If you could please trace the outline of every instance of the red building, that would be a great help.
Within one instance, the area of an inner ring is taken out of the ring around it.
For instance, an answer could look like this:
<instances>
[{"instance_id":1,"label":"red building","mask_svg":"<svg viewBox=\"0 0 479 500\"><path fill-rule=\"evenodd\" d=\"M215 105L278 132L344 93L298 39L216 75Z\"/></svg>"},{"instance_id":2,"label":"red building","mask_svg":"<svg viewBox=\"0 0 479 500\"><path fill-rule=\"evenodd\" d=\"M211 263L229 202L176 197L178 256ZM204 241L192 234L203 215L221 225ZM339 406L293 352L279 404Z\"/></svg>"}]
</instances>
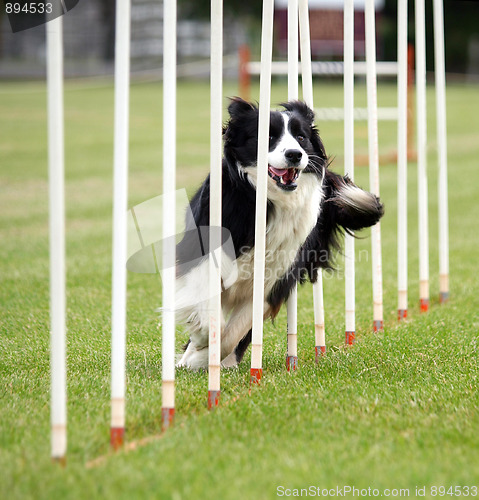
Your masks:
<instances>
[{"instance_id":1,"label":"red building","mask_svg":"<svg viewBox=\"0 0 479 500\"><path fill-rule=\"evenodd\" d=\"M342 58L343 52L343 10L344 0L309 0L310 16L311 44L312 58L317 59L329 59ZM275 27L279 51L285 54L287 50L287 10L288 0L275 0ZM355 56L360 59L365 55L365 43L364 0L354 0L355 14L354 20L355 30ZM384 4L384 0L376 0L376 18L377 26Z\"/></svg>"}]
</instances>

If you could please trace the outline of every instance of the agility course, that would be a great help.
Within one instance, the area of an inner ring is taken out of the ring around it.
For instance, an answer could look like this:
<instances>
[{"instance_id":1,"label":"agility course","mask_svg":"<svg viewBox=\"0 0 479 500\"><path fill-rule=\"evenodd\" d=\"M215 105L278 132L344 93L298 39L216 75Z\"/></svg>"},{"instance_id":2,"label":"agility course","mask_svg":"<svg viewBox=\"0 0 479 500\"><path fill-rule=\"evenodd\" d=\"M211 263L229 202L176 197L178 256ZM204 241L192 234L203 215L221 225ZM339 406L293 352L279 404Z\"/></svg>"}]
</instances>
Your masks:
<instances>
[{"instance_id":1,"label":"agility course","mask_svg":"<svg viewBox=\"0 0 479 500\"><path fill-rule=\"evenodd\" d=\"M112 316L112 409L110 443L116 449L123 445L125 429L126 299L127 213L129 141L129 78L131 6L127 0L118 0L116 23L114 160L114 176ZM66 454L65 309L63 192L63 141L61 20L49 27L49 139L51 191L51 225L52 393L52 459L64 461ZM176 138L176 31L177 13L176 0L165 1L164 15L163 114L163 296L162 319L162 428L167 429L173 421L175 410L175 242ZM251 372L251 384L259 384L262 376L265 256L269 120L271 93L274 1L268 0L263 4L261 49L255 232ZM418 155L419 277L421 312L429 310L429 266L428 189L426 169L426 69L424 0L415 2ZM211 65L210 174L211 178L210 225L221 227L221 202L222 42L222 2L211 1ZM210 332L208 408L218 407L220 392L221 336L222 313L221 308L221 233L211 231L209 263L209 328ZM370 190L379 197L379 163L375 13L374 0L367 0L365 5L369 167ZM288 2L288 100L298 99L299 11L301 7L302 57L303 65L302 78L307 101L313 104L311 55L307 48L309 28L307 1ZM346 0L344 7L344 174L354 181L354 1ZM355 268L355 235L346 231L344 256L345 270L345 344L355 344L356 328ZM383 332L383 303L381 235L379 222L371 229L373 332ZM295 371L298 365L297 346L297 288L287 300L288 321L286 365L288 371ZM441 150L439 205L443 207L439 225L447 224L447 167L445 155ZM441 256L441 303L448 297L446 271L448 241L447 228L442 228L439 245ZM436 92L438 129L443 140L446 136L445 125L444 77L439 76L435 83L442 89ZM443 17L436 12L443 7L435 3L436 66L444 73L443 54L437 47L443 43ZM398 29L398 53L402 62L398 66L398 79L404 87L404 66L405 37ZM321 317L324 302L321 278L313 289L316 318ZM403 89L398 85L398 116L407 112ZM404 291L399 286L399 320L407 316L407 307L402 304ZM398 173L399 202L404 203L404 175ZM407 4L399 4L399 19L407 16ZM319 340L315 348L317 363L323 342ZM399 130L398 137L404 135L404 130ZM398 122L404 128L404 119ZM315 322L315 329L322 325Z\"/></svg>"},{"instance_id":2,"label":"agility course","mask_svg":"<svg viewBox=\"0 0 479 500\"><path fill-rule=\"evenodd\" d=\"M439 322L438 330L436 331L443 332L444 336L449 330L448 326L452 325L453 316L453 312L446 307L445 309L433 308L430 312L432 319L428 319L425 315L420 317L416 312L414 319L413 317L414 324L412 323L400 326L396 326L394 322L391 320L391 316L390 312L391 308L391 301L389 298L389 310L388 308L389 313L386 320L386 327L388 334L392 330L393 338L387 337L388 341L386 343L386 340L382 341L383 337L379 337L375 339L366 334L366 332L371 330L371 320L367 319L364 323L364 315L360 315L359 321L357 321L358 326L361 322L363 325L367 325L366 327L362 326L362 334L361 342L356 345L355 349L351 351L346 354L344 354L345 358L341 360L341 356L343 356L342 351L336 351L334 350L331 352L328 351L328 355L323 357L319 359L320 365L316 366L312 357L312 349L313 345L315 345L321 347L321 342L317 341L313 344L312 335L308 333L309 339L305 342L300 338L302 337L301 332L307 328L312 332L314 328L312 311L310 306L306 307L306 309L310 308L309 315L307 320L302 317L305 309L305 303L310 302L312 307L313 300L311 296L311 292L310 288L308 292L309 296L299 299L299 310L301 311L298 315L298 328L297 328L299 335L298 343L299 341L298 350L298 368L297 372L294 376L298 375L299 380L301 385L305 383L305 379L303 378L307 375L315 374L321 379L327 378L327 370L334 369L334 364L338 362L338 366L347 366L350 361L347 360L352 356L354 357L353 365L350 372L351 378L347 377L348 380L352 381L356 378L360 379L362 377L364 378L365 374L369 377L369 367L366 360L372 361L372 366L377 366L371 371L381 370L380 366L381 366L377 359L374 361L375 358L372 358L372 353L369 354L369 358L367 351L368 349L385 350L388 354L388 356L400 356L401 348L398 344L399 340L397 339L400 337L396 337L396 342L394 342L394 335L397 333L405 333L409 332L409 328L411 327L418 330L419 334L421 332L427 337L418 341L419 336L418 334L414 336L421 346L427 339L428 326L428 321L432 321L434 324ZM275 353L273 354L272 358L274 362L269 364L267 372L267 377L265 373L262 379L262 386L260 390L255 393L251 396L253 402L257 402L260 398L265 397L267 401L271 402L273 384L269 386L268 377L275 377L270 379L270 383L274 381L274 385L279 382L280 387L284 387L288 383L292 383L293 389L298 387L297 383L292 382L292 378L288 376L284 379L284 383L279 381L281 380L276 378L275 371L284 372L284 359L286 352L284 348L284 342L280 345L282 345L281 352ZM336 334L342 329L342 337L344 337L344 329L344 325L338 328L338 323L344 322L344 314L342 313L341 315L343 319L335 322L334 320L326 323L326 329L327 333L328 345L333 345L339 344L344 342L344 338L340 340ZM250 377L250 373L245 377L244 371L239 374L226 375L227 381L227 386L229 382L229 387L238 387L238 385L242 385L246 387L249 385L246 380L245 384L245 378L249 379ZM473 351L474 347L468 344L463 346L465 359L468 359L468 368L472 373L474 369L473 355ZM370 264L368 268L369 274L368 282L367 287L363 285L360 289L360 294L368 295L369 303L371 303L371 268ZM332 295L326 294L324 299L326 303L325 313L328 318L328 306L330 309L332 315L332 311L335 311L335 315L338 315L338 310L333 307L331 311L332 302L332 298L338 296L333 293ZM464 418L460 421L463 429L465 429L466 434L469 435L468 431L471 420L468 418L466 418L466 413L470 416L466 409L466 412L463 416ZM451 368L446 368L446 363L439 363L443 370L439 373L446 374L454 380L454 374ZM216 416L209 418L209 422L207 416L203 417L207 426L213 422L213 424L220 425L220 421L217 413ZM473 316L469 316L465 315L463 320L464 324L464 328L466 331L467 336L468 324L473 324L475 320ZM169 351L167 345L165 348L165 343L163 343L163 349L167 348L165 352L170 352L178 350L178 346L174 342L169 344ZM226 403L232 402L235 396L233 396L231 389L232 388L228 388L226 392ZM233 408L237 403L236 401L234 404L228 405L222 410L221 417L225 419L226 412ZM119 364L120 368L118 373L125 372L125 361L128 357L126 356L124 351L124 356L123 360ZM429 338L429 341L431 341L431 345L438 347L439 345L439 338L446 338L440 336L439 337ZM62 446L58 447L52 456L59 458L64 458L64 452L58 451L59 448L61 450ZM286 330L283 323L276 328L284 333L278 335L278 337L282 335L284 341L286 336L285 334ZM184 396L179 396L179 393L181 393L181 389L184 388L185 376L182 375L183 380L181 381L179 389L178 387L177 397L184 398ZM462 383L463 391L467 391L467 384L461 379L456 379L457 383L460 388ZM211 400L212 391L219 391L219 385L214 386L212 385L209 389L210 402ZM357 417L361 420L361 403L358 399L356 407L358 411ZM192 403L185 403L185 399L180 399L180 403L182 409L184 410ZM409 309L411 310L418 309L414 303L410 296L409 303ZM279 90L278 89L274 90L278 96L276 101L272 100L277 103L279 99L281 99L282 91L284 94L284 90ZM395 245L390 242L387 245L388 250L390 256L391 249L396 249L396 245ZM113 413L112 416L112 428L121 428L122 426L116 423L118 420L113 421ZM169 410L174 407L174 402L170 403L164 404L162 406ZM119 374L119 378L115 375L112 368L112 380L121 381L121 377ZM317 310L321 310L321 301L323 301L322 296L321 299L314 299L317 304L319 303ZM206 392L203 390L202 396L203 406L207 407L205 403L206 397ZM179 423L184 424L188 417L183 414ZM458 291L460 296L461 292L465 296L467 296L467 290L462 289ZM330 327L329 326L331 323L331 335L334 340L329 344ZM385 188L385 196L391 193L391 188ZM329 405L325 405L325 408L328 408L334 414L333 406ZM367 399L371 398L370 401L375 401L372 393L365 398ZM164 361L168 355L163 354L163 368L165 371L165 363ZM66 392L62 387L56 394L58 395ZM451 399L455 396L453 396L451 391L447 391L445 398L448 394ZM465 482L468 473L466 468L466 472L463 472L463 477ZM62 210L55 209L52 213L61 214ZM381 181L387 183L390 179L390 175L386 174L386 181ZM258 366L259 362L257 362L255 367L252 368L262 369L262 365ZM168 439L168 433L166 433L163 438L160 438L164 441ZM346 391L350 398L352 396L354 391ZM168 373L163 377L168 381L172 381L172 378L168 379ZM347 400L340 397L338 401L342 401L344 405ZM445 209L442 203L438 203L438 207L441 207L441 210ZM60 425L60 427L56 427L56 429L61 428L61 423L55 422L51 422L56 425ZM123 342L124 347L126 343L126 338L122 342L120 336L120 346ZM398 369L401 363L398 358L396 368ZM441 286L441 293L447 293L447 291ZM57 265L59 261L57 257L51 261L57 263ZM290 396L294 399L294 390L290 392ZM464 281L467 282L467 278L463 270ZM309 356L304 354L309 351L307 350L311 350L311 354ZM314 321L318 326L322 323L319 321ZM215 406L217 400L215 396L213 396L213 401L215 401ZM165 418L161 417L160 421L165 422ZM445 278L441 278L441 283L445 282ZM55 360L63 359L59 355ZM217 360L211 364L217 366ZM150 431L153 431L153 435L156 431L150 427ZM241 379L242 377L241 384L238 384L238 379ZM366 242L370 247L371 243L369 240ZM271 329L269 329L267 334L271 335ZM126 388L124 387L121 392L125 393ZM116 88L116 92L119 94L120 92L118 88ZM54 95L58 95L58 91L54 91ZM165 324L165 319L162 323L163 329ZM261 344L258 340L257 346L261 346L262 342ZM394 349L398 349L398 353L394 353ZM158 409L159 407L156 403L159 401L155 401L155 405ZM174 432L181 432L179 431L172 431L173 433L172 435L174 439ZM266 361L269 357L265 355L264 358ZM127 433L127 443L130 439ZM391 282L391 278L388 278L387 282ZM445 322L445 326L440 324L441 322ZM473 400L472 399L470 405L474 405ZM125 104L125 100L123 97L122 103ZM388 264L389 271L391 270L391 266ZM364 302L361 301L362 307L364 307ZM219 407L222 407L222 400L219 405ZM302 479L304 480L306 476L303 474ZM171 115L169 112L168 116L171 120ZM61 115L57 115L59 118L61 122ZM127 422L128 420L128 412L126 415ZM61 141L55 141L55 144L57 144ZM444 191L444 185L440 188ZM464 344L458 341L458 344L462 345ZM390 341L390 347L386 344ZM90 454L90 458L94 458L92 454ZM240 406L245 403L239 402ZM435 282L435 286L437 286L437 279ZM363 186L365 181L362 178ZM123 92L125 92L125 87L123 87ZM117 199L115 196L115 206ZM392 240L396 238L388 237ZM272 352L268 351L268 356ZM125 147L124 142L121 146ZM54 275L58 276L57 271ZM414 294L416 291L413 286ZM130 403L131 398L127 399ZM55 129L57 132L61 129ZM430 176L433 178L436 176L432 175ZM168 181L171 182L171 176ZM262 324L261 326L261 335L262 333ZM125 417L125 413L123 413L123 418ZM118 289L123 287L118 288L114 287L114 289ZM197 403L200 408L201 404ZM79 446L78 442L75 447ZM166 128L165 126L164 132L166 132ZM126 153L126 157L128 157L128 153ZM359 386L355 385L354 387L356 388ZM123 421L123 429L124 427L124 419ZM50 78L55 78L55 75ZM172 127L167 130L172 130ZM115 397L112 393L112 398ZM443 174L444 170L442 170L442 176ZM287 413L286 413L286 415L292 415ZM66 420L64 420L65 424L66 426ZM345 426L349 428L348 424ZM165 110L166 106L162 109ZM218 93L214 94L218 96ZM272 349L269 346L268 349ZM450 355L451 353L454 351L450 351ZM119 434L113 434L116 436ZM471 443L473 442L471 437ZM164 446L163 444L158 446ZM268 98L271 99L270 95ZM133 438L131 441L134 442ZM389 226L389 231L391 228ZM443 294L443 299L445 296ZM122 396L117 396L120 398ZM167 143L167 140L164 142ZM125 143L128 144L128 141ZM125 158L125 155L122 157ZM306 408L303 410L306 411ZM443 275L446 273L442 273ZM459 274L460 276L460 269ZM174 381L174 374L173 379ZM58 43L57 46L58 49ZM418 144L419 147L419 141ZM170 152L171 155L171 149ZM126 282L125 285L126 288ZM113 385L112 388L113 391Z\"/></svg>"}]
</instances>

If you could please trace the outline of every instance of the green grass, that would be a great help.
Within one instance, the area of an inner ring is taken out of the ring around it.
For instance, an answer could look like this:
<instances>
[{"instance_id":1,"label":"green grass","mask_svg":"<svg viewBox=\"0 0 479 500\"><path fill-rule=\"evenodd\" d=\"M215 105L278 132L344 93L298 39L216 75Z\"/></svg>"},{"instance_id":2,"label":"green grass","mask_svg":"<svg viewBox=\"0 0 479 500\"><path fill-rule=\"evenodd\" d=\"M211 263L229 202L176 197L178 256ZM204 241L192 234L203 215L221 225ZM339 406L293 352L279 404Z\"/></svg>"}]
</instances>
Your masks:
<instances>
[{"instance_id":1,"label":"green grass","mask_svg":"<svg viewBox=\"0 0 479 500\"><path fill-rule=\"evenodd\" d=\"M344 325L344 285L340 258L338 273L324 276L328 355L315 366L311 287L306 285L299 293L299 370L291 375L285 371L286 318L283 310L274 326L265 324L263 383L249 393L249 355L239 369L223 373L221 408L210 414L206 408L207 374L177 371L177 417L175 427L128 452L109 454L109 433L113 89L110 83L86 86L74 82L67 84L65 97L68 319L68 466L63 469L49 460L49 357L48 234L45 87L38 83L0 84L0 193L2 258L0 262L0 390L0 498L174 498L274 498L278 487L293 488L352 486L364 488L409 488L413 497L416 486L479 485L479 451L478 344L479 314L477 202L479 177L478 87L452 85L447 89L451 251L451 301L445 306L438 305L437 217L434 92L428 88L429 134L431 312L421 316L418 305L417 193L415 164L409 164L409 322L398 325L396 319L396 165L381 165L381 194L387 209L382 223L384 284L385 334L371 334L372 315L368 232L357 243L357 313L358 341L354 349L342 349ZM127 442L159 435L161 399L161 330L155 310L161 303L161 289L155 276L128 274ZM156 84L134 84L131 93L130 206L161 193L161 87ZM181 83L178 90L178 184L192 193L208 170L208 86L202 83ZM342 125L338 123L319 124L328 153L336 158L332 168L342 172ZM314 89L318 105L341 106L341 86L323 83ZM381 152L394 150L396 129L393 123L380 123ZM395 105L395 86L380 85L380 104ZM367 153L366 124L356 124L357 152ZM286 97L285 81L275 82L272 102L281 102ZM368 169L357 167L356 181L367 188ZM365 103L365 87L358 84L357 103ZM226 84L225 95L236 95L236 86ZM177 348L185 341L185 334L178 330ZM87 468L89 461L105 456L95 467Z\"/></svg>"}]
</instances>

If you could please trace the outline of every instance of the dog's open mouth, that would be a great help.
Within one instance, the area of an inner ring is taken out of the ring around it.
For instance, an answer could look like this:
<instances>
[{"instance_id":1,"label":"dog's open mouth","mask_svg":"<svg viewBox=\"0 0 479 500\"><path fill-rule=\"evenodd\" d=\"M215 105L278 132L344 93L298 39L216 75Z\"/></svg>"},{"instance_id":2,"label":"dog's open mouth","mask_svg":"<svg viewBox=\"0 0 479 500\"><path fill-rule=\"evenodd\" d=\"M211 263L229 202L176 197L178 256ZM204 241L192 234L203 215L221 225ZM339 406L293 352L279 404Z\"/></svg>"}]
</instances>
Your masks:
<instances>
[{"instance_id":1,"label":"dog's open mouth","mask_svg":"<svg viewBox=\"0 0 479 500\"><path fill-rule=\"evenodd\" d=\"M271 178L276 181L277 185L284 190L293 190L297 188L296 182L300 174L300 170L296 168L292 168L282 169L275 168L268 164L268 173Z\"/></svg>"}]
</instances>

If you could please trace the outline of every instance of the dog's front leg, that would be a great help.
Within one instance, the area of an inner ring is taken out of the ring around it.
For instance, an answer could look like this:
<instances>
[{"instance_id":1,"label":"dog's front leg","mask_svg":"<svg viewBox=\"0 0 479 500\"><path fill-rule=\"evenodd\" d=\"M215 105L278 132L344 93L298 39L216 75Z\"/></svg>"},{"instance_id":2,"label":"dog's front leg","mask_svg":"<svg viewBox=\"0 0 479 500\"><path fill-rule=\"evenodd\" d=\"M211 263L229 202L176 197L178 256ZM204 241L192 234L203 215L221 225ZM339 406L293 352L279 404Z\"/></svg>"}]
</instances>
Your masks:
<instances>
[{"instance_id":1,"label":"dog's front leg","mask_svg":"<svg viewBox=\"0 0 479 500\"><path fill-rule=\"evenodd\" d=\"M252 327L253 302L248 302L239 307L234 310L225 327L222 335L221 344L221 348L222 366L227 368L236 366L240 360L236 357L235 348L239 343L247 334ZM269 304L265 301L264 306L264 319L268 318L271 313Z\"/></svg>"},{"instance_id":2,"label":"dog's front leg","mask_svg":"<svg viewBox=\"0 0 479 500\"><path fill-rule=\"evenodd\" d=\"M206 301L197 306L191 320L187 325L190 334L190 338L186 349L177 365L179 367L186 367L193 370L208 369L209 316L209 303ZM221 327L224 332L225 320L222 312L221 321Z\"/></svg>"}]
</instances>

